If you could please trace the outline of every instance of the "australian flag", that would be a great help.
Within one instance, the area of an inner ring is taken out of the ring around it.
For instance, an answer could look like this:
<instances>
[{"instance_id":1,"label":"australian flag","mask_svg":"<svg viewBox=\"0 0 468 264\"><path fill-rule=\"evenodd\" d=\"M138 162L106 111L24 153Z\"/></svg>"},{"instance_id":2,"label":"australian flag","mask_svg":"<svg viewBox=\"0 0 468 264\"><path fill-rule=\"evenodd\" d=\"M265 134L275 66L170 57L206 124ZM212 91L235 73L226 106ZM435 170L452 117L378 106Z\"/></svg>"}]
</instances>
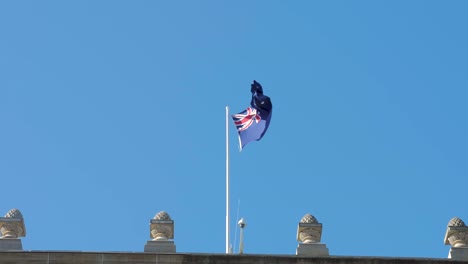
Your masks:
<instances>
[{"instance_id":1,"label":"australian flag","mask_svg":"<svg viewBox=\"0 0 468 264\"><path fill-rule=\"evenodd\" d=\"M241 151L249 142L260 140L264 135L268 129L272 114L272 104L270 98L263 94L262 86L254 80L251 86L251 91L252 95L251 106L244 111L240 113L232 115L232 117L237 128L239 136Z\"/></svg>"}]
</instances>

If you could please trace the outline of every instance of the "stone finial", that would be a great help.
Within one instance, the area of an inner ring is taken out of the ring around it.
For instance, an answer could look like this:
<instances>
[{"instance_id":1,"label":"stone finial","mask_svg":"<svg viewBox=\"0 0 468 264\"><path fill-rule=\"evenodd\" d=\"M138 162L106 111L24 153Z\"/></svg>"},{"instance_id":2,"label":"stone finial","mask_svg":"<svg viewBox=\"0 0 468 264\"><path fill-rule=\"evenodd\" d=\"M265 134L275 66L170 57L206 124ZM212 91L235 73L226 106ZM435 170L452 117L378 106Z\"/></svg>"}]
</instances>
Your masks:
<instances>
[{"instance_id":1,"label":"stone finial","mask_svg":"<svg viewBox=\"0 0 468 264\"><path fill-rule=\"evenodd\" d=\"M157 213L153 218L154 220L165 221L170 221L172 220L168 213L164 211L161 211Z\"/></svg>"},{"instance_id":2,"label":"stone finial","mask_svg":"<svg viewBox=\"0 0 468 264\"><path fill-rule=\"evenodd\" d=\"M6 213L4 217L0 217L0 231L2 236L0 238L0 250L13 251L22 250L22 243L20 237L26 236L26 231L24 223L23 215L21 213L18 209L13 209Z\"/></svg>"},{"instance_id":3,"label":"stone finial","mask_svg":"<svg viewBox=\"0 0 468 264\"><path fill-rule=\"evenodd\" d=\"M153 240L164 240L173 239L174 237L173 232L174 234L174 222L170 217L168 213L164 211L159 211L154 217L151 221L150 224L150 235Z\"/></svg>"},{"instance_id":4,"label":"stone finial","mask_svg":"<svg viewBox=\"0 0 468 264\"><path fill-rule=\"evenodd\" d=\"M454 217L448 223L444 241L446 245L450 244L451 246L448 256L449 259L467 261L468 259L468 228L462 220L458 217Z\"/></svg>"},{"instance_id":5,"label":"stone finial","mask_svg":"<svg viewBox=\"0 0 468 264\"><path fill-rule=\"evenodd\" d=\"M329 256L329 251L325 244L321 244L322 224L318 222L314 216L310 214L307 214L303 216L298 225L297 236L297 241L300 241L296 250L296 255L314 257L318 257Z\"/></svg>"},{"instance_id":6,"label":"stone finial","mask_svg":"<svg viewBox=\"0 0 468 264\"><path fill-rule=\"evenodd\" d=\"M297 236L297 240L300 242L307 244L314 243L319 243L321 239L322 229L322 224L318 222L316 218L310 214L305 214L302 218L298 226Z\"/></svg>"},{"instance_id":7,"label":"stone finial","mask_svg":"<svg viewBox=\"0 0 468 264\"><path fill-rule=\"evenodd\" d=\"M311 223L318 224L318 222L316 218L312 215L311 214L308 214L304 215L300 221L300 223Z\"/></svg>"},{"instance_id":8,"label":"stone finial","mask_svg":"<svg viewBox=\"0 0 468 264\"><path fill-rule=\"evenodd\" d=\"M144 248L144 252L165 253L176 253L176 248L173 240L174 238L174 222L171 218L168 213L164 211L159 211L150 221L150 236L153 240L148 241Z\"/></svg>"},{"instance_id":9,"label":"stone finial","mask_svg":"<svg viewBox=\"0 0 468 264\"><path fill-rule=\"evenodd\" d=\"M454 226L457 227L464 227L466 226L463 220L457 217L453 217L449 222L447 226L454 227Z\"/></svg>"},{"instance_id":10,"label":"stone finial","mask_svg":"<svg viewBox=\"0 0 468 264\"><path fill-rule=\"evenodd\" d=\"M453 217L449 222L447 226L446 234L444 240L444 242L447 246L449 243L452 247L456 248L463 247L468 247L468 228L465 224L460 218L456 217Z\"/></svg>"},{"instance_id":11,"label":"stone finial","mask_svg":"<svg viewBox=\"0 0 468 264\"><path fill-rule=\"evenodd\" d=\"M6 213L4 217L0 217L0 232L2 233L2 237L0 238L12 238L25 237L26 235L26 231L24 223L23 215L21 213L18 209L13 209Z\"/></svg>"},{"instance_id":12,"label":"stone finial","mask_svg":"<svg viewBox=\"0 0 468 264\"><path fill-rule=\"evenodd\" d=\"M6 213L4 217L9 218L23 219L23 216L21 212L17 209L12 209Z\"/></svg>"}]
</instances>

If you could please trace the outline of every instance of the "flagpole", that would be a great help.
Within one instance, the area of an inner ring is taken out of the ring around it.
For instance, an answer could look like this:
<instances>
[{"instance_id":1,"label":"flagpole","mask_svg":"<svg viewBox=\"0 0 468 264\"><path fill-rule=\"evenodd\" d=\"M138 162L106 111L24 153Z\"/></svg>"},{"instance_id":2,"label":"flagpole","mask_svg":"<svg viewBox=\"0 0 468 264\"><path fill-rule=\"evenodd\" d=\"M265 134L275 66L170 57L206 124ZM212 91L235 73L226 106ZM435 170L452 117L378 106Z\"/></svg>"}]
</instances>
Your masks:
<instances>
[{"instance_id":1,"label":"flagpole","mask_svg":"<svg viewBox=\"0 0 468 264\"><path fill-rule=\"evenodd\" d=\"M229 208L229 120L228 122L229 116L229 106L226 106L226 254L227 254L231 253L229 244L230 240L230 227Z\"/></svg>"}]
</instances>

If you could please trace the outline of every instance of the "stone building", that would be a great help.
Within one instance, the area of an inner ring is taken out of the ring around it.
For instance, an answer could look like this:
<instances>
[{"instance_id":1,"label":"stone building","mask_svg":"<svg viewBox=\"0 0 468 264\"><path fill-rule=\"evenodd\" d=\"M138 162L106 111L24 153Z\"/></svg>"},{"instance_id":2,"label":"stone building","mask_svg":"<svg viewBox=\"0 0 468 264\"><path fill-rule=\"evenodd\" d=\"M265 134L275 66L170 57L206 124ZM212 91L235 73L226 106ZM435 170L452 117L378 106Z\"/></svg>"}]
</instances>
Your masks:
<instances>
[{"instance_id":1,"label":"stone building","mask_svg":"<svg viewBox=\"0 0 468 264\"><path fill-rule=\"evenodd\" d=\"M151 264L185 264L189 263L210 264L333 264L398 264L409 263L413 264L460 263L468 263L468 228L462 220L456 217L452 218L448 224L444 242L451 247L447 259L421 258L374 257L334 256L329 254L327 246L321 242L322 226L314 216L307 214L299 221L297 231L298 244L295 255L229 254L189 253L177 253L174 237L174 223L169 214L163 211L156 214L149 224L149 240L142 246L143 252L117 252L43 251L26 250L22 248L21 237L26 237L26 230L23 216L18 209L12 209L4 217L0 217L0 264L122 264L126 263ZM240 221L241 228L245 227L245 221Z\"/></svg>"}]
</instances>

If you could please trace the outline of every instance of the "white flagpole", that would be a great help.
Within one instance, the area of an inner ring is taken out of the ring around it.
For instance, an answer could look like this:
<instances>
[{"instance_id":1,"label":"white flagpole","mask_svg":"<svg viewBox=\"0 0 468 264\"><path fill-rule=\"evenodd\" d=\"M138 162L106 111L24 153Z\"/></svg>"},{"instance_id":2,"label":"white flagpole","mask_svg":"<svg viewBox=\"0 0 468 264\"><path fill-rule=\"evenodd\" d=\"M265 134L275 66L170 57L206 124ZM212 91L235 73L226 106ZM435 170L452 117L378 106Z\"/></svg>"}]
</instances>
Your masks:
<instances>
[{"instance_id":1,"label":"white flagpole","mask_svg":"<svg viewBox=\"0 0 468 264\"><path fill-rule=\"evenodd\" d=\"M230 251L230 227L229 208L229 132L229 120L228 122L229 116L229 108L230 107L226 106L226 254L232 253Z\"/></svg>"}]
</instances>

